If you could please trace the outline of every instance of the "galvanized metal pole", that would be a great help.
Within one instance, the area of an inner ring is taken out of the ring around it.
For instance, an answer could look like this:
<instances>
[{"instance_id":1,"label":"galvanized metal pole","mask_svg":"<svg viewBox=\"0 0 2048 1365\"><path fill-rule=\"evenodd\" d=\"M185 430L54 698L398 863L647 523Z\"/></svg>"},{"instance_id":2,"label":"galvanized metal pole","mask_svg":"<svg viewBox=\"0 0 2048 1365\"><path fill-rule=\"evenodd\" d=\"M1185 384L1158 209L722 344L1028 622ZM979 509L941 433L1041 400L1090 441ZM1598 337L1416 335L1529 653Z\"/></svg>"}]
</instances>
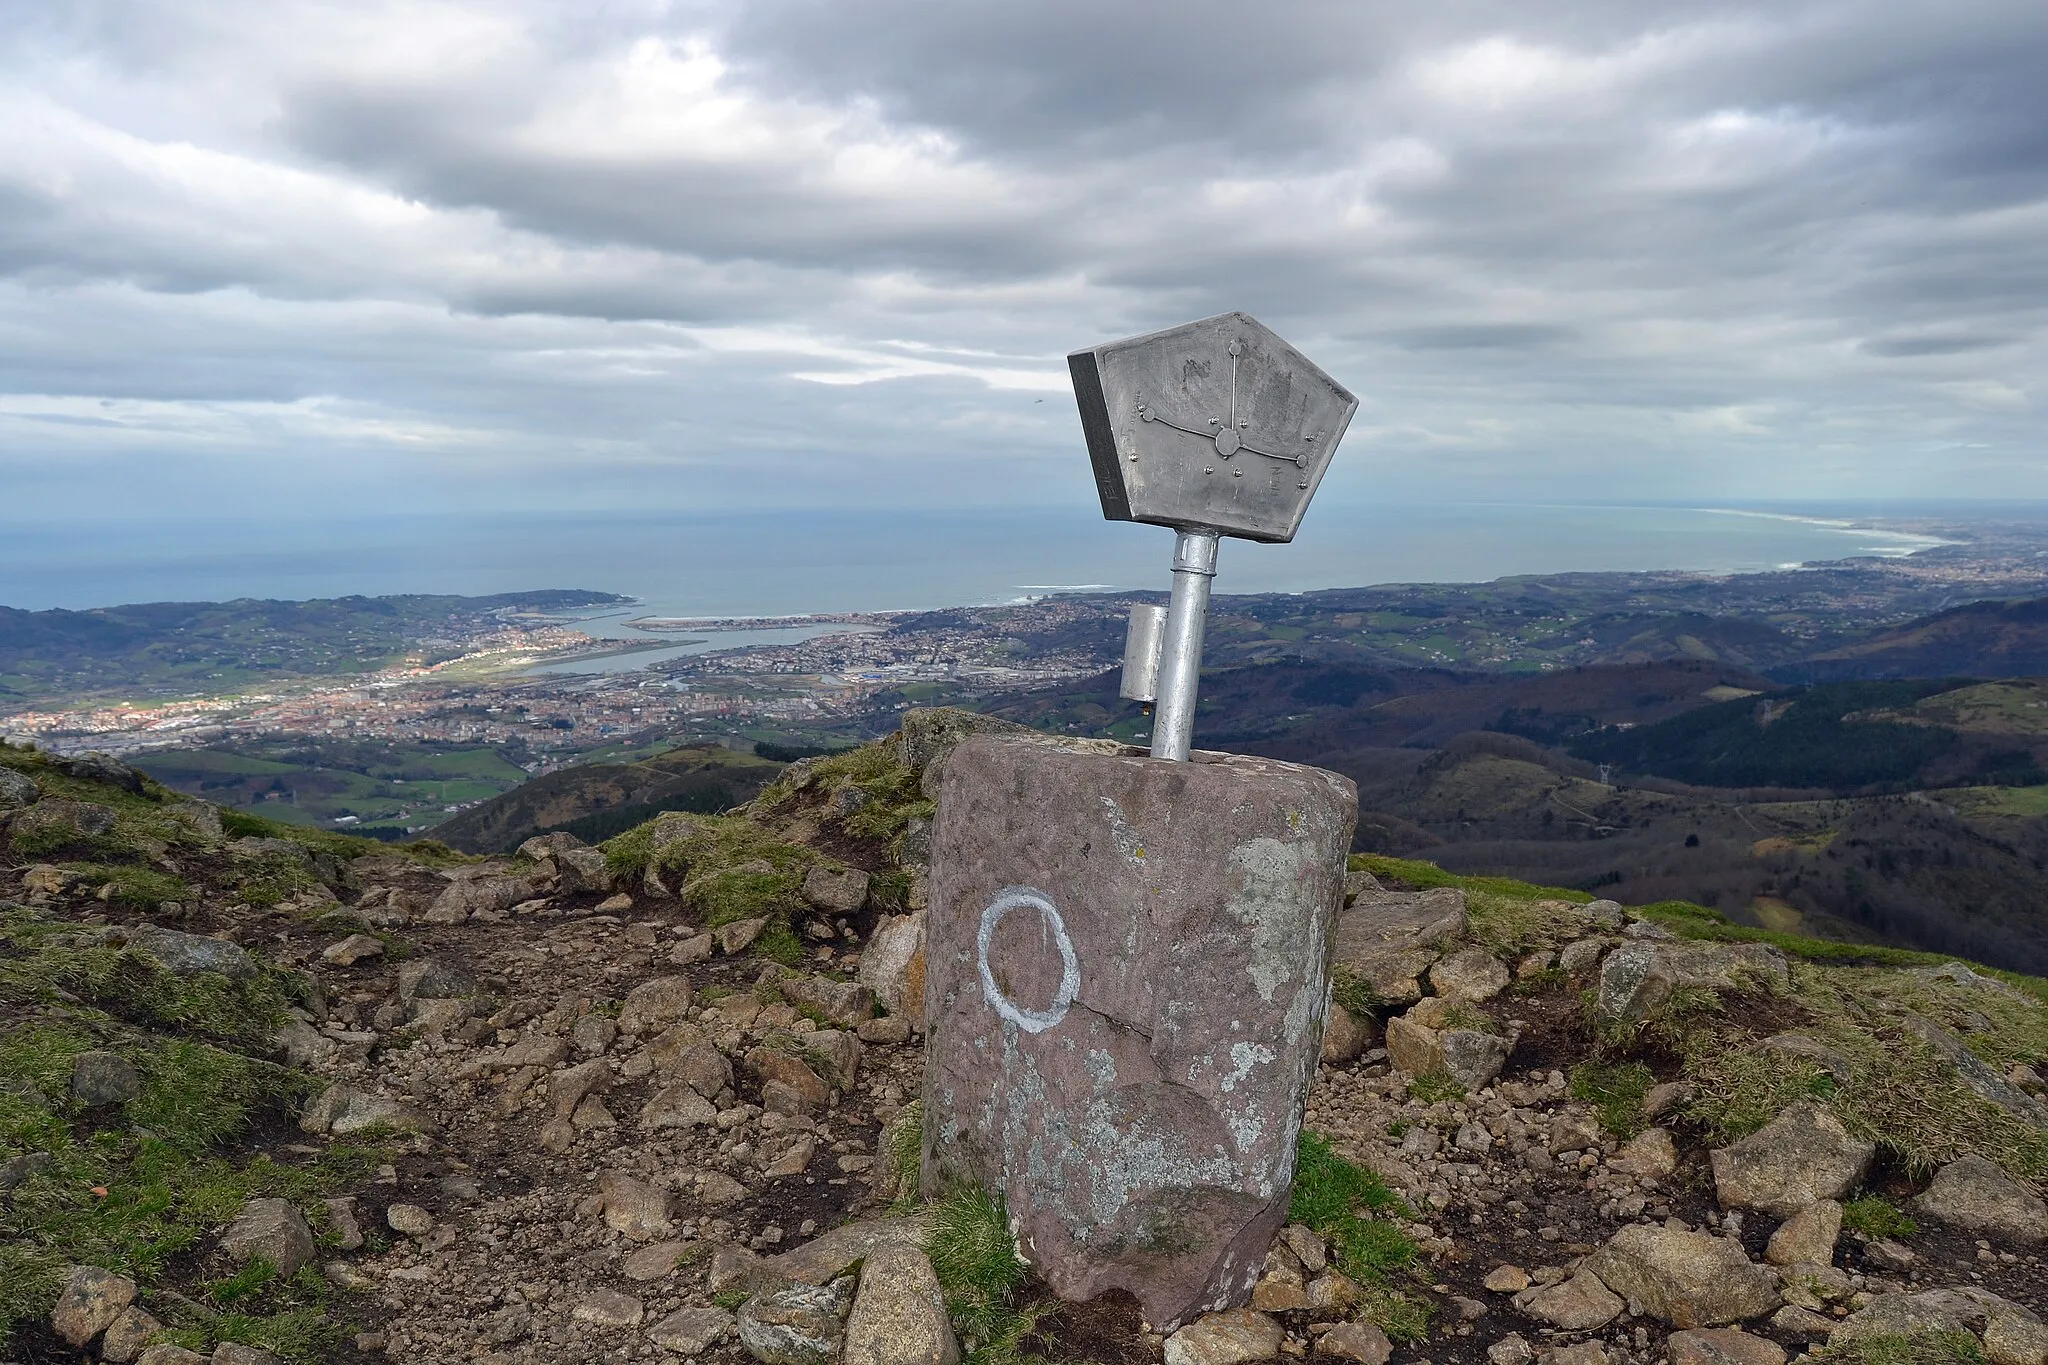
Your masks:
<instances>
[{"instance_id":1,"label":"galvanized metal pole","mask_svg":"<svg viewBox=\"0 0 2048 1365\"><path fill-rule=\"evenodd\" d=\"M1220 533L1210 530L1177 528L1173 565L1173 579L1158 671L1157 694L1150 752L1154 758L1185 762L1189 758L1207 606L1217 562Z\"/></svg>"}]
</instances>

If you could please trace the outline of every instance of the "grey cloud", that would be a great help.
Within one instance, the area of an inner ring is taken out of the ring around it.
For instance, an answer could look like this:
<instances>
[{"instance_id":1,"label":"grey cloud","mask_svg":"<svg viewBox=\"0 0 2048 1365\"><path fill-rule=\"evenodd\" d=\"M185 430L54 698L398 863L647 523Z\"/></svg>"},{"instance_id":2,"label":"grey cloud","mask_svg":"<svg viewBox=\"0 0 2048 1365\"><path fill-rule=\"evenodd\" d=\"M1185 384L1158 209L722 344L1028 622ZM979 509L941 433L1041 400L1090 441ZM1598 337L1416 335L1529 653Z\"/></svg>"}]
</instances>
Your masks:
<instances>
[{"instance_id":1,"label":"grey cloud","mask_svg":"<svg viewBox=\"0 0 2048 1365\"><path fill-rule=\"evenodd\" d=\"M546 506L563 493L644 501L649 470L683 503L862 496L851 468L885 461L920 498L1004 501L1021 470L1063 468L1076 446L1058 358L1073 345L1238 306L1259 313L1360 392L1359 457L1425 491L1485 485L1589 496L1814 495L1799 471L1825 446L1891 490L1982 477L1999 493L2038 451L2048 289L2048 13L2034 1L1693 4L1581 0L1565 6L1109 6L733 0L570 8L460 2L408 16L239 0L51 5L1 0L0 107L15 134L0 159L0 475L35 460L188 461L205 446L414 468L435 489L493 467L491 497ZM683 70L692 52L725 64L710 88ZM109 420L65 404L102 397L130 404Z\"/></svg>"},{"instance_id":2,"label":"grey cloud","mask_svg":"<svg viewBox=\"0 0 2048 1365\"><path fill-rule=\"evenodd\" d=\"M1959 336L1908 336L1862 342L1861 348L1868 353L1889 358L1914 358L1926 356L1948 356L1994 348L2011 343L2011 338L1998 336L1963 335Z\"/></svg>"}]
</instances>

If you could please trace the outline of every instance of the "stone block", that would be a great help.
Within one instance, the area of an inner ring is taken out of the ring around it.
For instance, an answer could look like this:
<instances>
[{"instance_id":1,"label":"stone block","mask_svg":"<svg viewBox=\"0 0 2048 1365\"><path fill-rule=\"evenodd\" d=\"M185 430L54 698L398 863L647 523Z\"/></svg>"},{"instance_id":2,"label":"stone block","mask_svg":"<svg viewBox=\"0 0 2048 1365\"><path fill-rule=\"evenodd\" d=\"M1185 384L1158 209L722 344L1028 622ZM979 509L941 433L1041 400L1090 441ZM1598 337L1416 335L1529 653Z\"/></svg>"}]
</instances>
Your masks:
<instances>
[{"instance_id":1,"label":"stone block","mask_svg":"<svg viewBox=\"0 0 2048 1365\"><path fill-rule=\"evenodd\" d=\"M927 933L924 1184L932 1191L964 1178L1002 1192L1031 1263L1059 1296L1084 1302L1113 1287L1131 1292L1160 1331L1246 1300L1286 1213L1305 1092L1317 1062L1329 982L1328 946L1355 815L1355 788L1338 774L1257 758L1199 753L1190 764L1071 749L1041 740L973 736L947 757L935 827Z\"/></svg>"}]
</instances>

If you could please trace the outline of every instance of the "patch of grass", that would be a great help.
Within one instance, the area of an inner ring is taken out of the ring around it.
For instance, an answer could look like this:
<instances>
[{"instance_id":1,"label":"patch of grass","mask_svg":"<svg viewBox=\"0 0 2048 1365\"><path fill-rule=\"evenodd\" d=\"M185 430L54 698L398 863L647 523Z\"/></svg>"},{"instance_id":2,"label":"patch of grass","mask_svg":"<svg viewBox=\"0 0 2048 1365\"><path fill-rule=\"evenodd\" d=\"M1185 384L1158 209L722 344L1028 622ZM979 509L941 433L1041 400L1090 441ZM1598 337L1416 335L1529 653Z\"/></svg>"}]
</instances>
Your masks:
<instances>
[{"instance_id":1,"label":"patch of grass","mask_svg":"<svg viewBox=\"0 0 2048 1365\"><path fill-rule=\"evenodd\" d=\"M858 788L867 799L844 819L842 827L854 837L879 841L894 841L914 817L930 818L935 806L921 794L919 773L899 763L895 745L881 741L819 758L801 778L802 786L789 779L779 779L757 797L752 807L765 816L785 806L801 790L833 792L844 787Z\"/></svg>"},{"instance_id":2,"label":"patch of grass","mask_svg":"<svg viewBox=\"0 0 2048 1365\"><path fill-rule=\"evenodd\" d=\"M1538 947L1555 947L1584 933L1585 919L1573 908L1596 899L1591 893L1565 888L1543 886L1503 877L1464 876L1447 872L1433 863L1360 853L1349 858L1350 869L1370 871L1377 877L1423 890L1453 886L1465 892L1470 939L1510 959Z\"/></svg>"},{"instance_id":3,"label":"patch of grass","mask_svg":"<svg viewBox=\"0 0 2048 1365\"><path fill-rule=\"evenodd\" d=\"M1604 1130L1623 1140L1634 1137L1645 1128L1642 1102L1654 1080L1653 1072L1640 1063L1606 1064L1586 1063L1573 1067L1569 1075L1570 1092L1573 1097L1592 1106Z\"/></svg>"},{"instance_id":4,"label":"patch of grass","mask_svg":"<svg viewBox=\"0 0 2048 1365\"><path fill-rule=\"evenodd\" d=\"M1552 966L1524 975L1519 975L1510 983L1509 994L1518 997L1530 997L1544 995L1565 988L1569 983L1569 976L1563 969Z\"/></svg>"},{"instance_id":5,"label":"patch of grass","mask_svg":"<svg viewBox=\"0 0 2048 1365\"><path fill-rule=\"evenodd\" d=\"M137 1058L143 1078L142 1092L125 1107L129 1122L182 1150L197 1151L244 1132L254 1114L263 1109L287 1107L307 1097L313 1082L288 1069L205 1044L184 1040L171 1040Z\"/></svg>"},{"instance_id":6,"label":"patch of grass","mask_svg":"<svg viewBox=\"0 0 2048 1365\"><path fill-rule=\"evenodd\" d=\"M221 807L221 814L224 836L229 839L248 837L281 839L299 844L312 851L326 853L345 860L361 856L385 854L406 849L406 845L388 845L372 839L272 820L228 807Z\"/></svg>"},{"instance_id":7,"label":"patch of grass","mask_svg":"<svg viewBox=\"0 0 2048 1365\"><path fill-rule=\"evenodd\" d=\"M314 890L320 885L319 879L304 859L282 850L250 852L239 849L235 851L232 886L235 894L250 905L260 907L272 906Z\"/></svg>"},{"instance_id":8,"label":"patch of grass","mask_svg":"<svg viewBox=\"0 0 2048 1365\"><path fill-rule=\"evenodd\" d=\"M1330 1241L1338 1268L1362 1285L1383 1285L1389 1274L1413 1264L1418 1252L1413 1242L1395 1224L1373 1215L1406 1212L1405 1205L1376 1174L1340 1157L1323 1135L1305 1129L1299 1139L1289 1213L1290 1221L1302 1223Z\"/></svg>"},{"instance_id":9,"label":"patch of grass","mask_svg":"<svg viewBox=\"0 0 2048 1365\"><path fill-rule=\"evenodd\" d=\"M772 917L752 947L753 954L786 967L797 967L805 960L806 950L786 919L781 917Z\"/></svg>"},{"instance_id":10,"label":"patch of grass","mask_svg":"<svg viewBox=\"0 0 2048 1365\"><path fill-rule=\"evenodd\" d=\"M1952 1065L1907 1024L1905 1013L1929 982L1880 970L1793 963L1791 997L1810 1017L1800 1029L1848 1059L1849 1080L1841 1084L1819 1063L1760 1049L1725 1025L1698 1024L1681 1035L1676 1046L1696 1093L1685 1112L1718 1142L1738 1138L1770 1121L1789 1102L1822 1096L1850 1130L1873 1142L1910 1171L1925 1171L1972 1152L1988 1158L2024 1180L2048 1178L2048 1135L1976 1096L1964 1084ZM2017 1008L2038 1009L2023 997L2009 998Z\"/></svg>"},{"instance_id":11,"label":"patch of grass","mask_svg":"<svg viewBox=\"0 0 2048 1365\"><path fill-rule=\"evenodd\" d=\"M1843 1227L1872 1238L1893 1239L1913 1236L1918 1230L1918 1224L1880 1196L1868 1195L1843 1204Z\"/></svg>"},{"instance_id":12,"label":"patch of grass","mask_svg":"<svg viewBox=\"0 0 2048 1365\"><path fill-rule=\"evenodd\" d=\"M915 1199L920 1184L923 1143L923 1109L921 1100L913 1100L902 1109L883 1132L882 1157L896 1202L906 1204Z\"/></svg>"},{"instance_id":13,"label":"patch of grass","mask_svg":"<svg viewBox=\"0 0 2048 1365\"><path fill-rule=\"evenodd\" d=\"M712 1295L712 1302L718 1307L728 1312L736 1312L747 1300L750 1296L746 1290L729 1289Z\"/></svg>"},{"instance_id":14,"label":"patch of grass","mask_svg":"<svg viewBox=\"0 0 2048 1365\"><path fill-rule=\"evenodd\" d=\"M931 1230L925 1246L941 1286L949 1295L966 1294L993 1299L1005 1299L1024 1283L1029 1270L1018 1254L1002 1199L978 1187L964 1187L938 1202L931 1211Z\"/></svg>"},{"instance_id":15,"label":"patch of grass","mask_svg":"<svg viewBox=\"0 0 2048 1365\"><path fill-rule=\"evenodd\" d=\"M0 1347L9 1342L14 1326L46 1318L61 1291L67 1268L63 1257L50 1249L23 1240L0 1241Z\"/></svg>"},{"instance_id":16,"label":"patch of grass","mask_svg":"<svg viewBox=\"0 0 2048 1365\"><path fill-rule=\"evenodd\" d=\"M21 911L0 914L0 1002L65 1004L61 992L142 1027L196 1033L215 1040L263 1047L283 1022L286 1006L298 997L290 974L266 968L247 979L232 979L210 972L180 978L149 954L81 939L74 927Z\"/></svg>"},{"instance_id":17,"label":"patch of grass","mask_svg":"<svg viewBox=\"0 0 2048 1365\"><path fill-rule=\"evenodd\" d=\"M1371 854L1352 854L1347 862L1348 870L1368 871L1381 880L1393 879L1419 890L1447 886L1492 893L1515 899L1555 899L1584 905L1596 899L1591 893L1570 888L1551 887L1503 877L1469 876L1448 872L1431 862Z\"/></svg>"},{"instance_id":18,"label":"patch of grass","mask_svg":"<svg viewBox=\"0 0 2048 1365\"><path fill-rule=\"evenodd\" d=\"M27 1150L47 1152L50 1160L11 1192L9 1243L0 1246L0 1345L15 1325L47 1316L59 1289L64 1266L85 1263L105 1266L149 1283L176 1258L196 1251L252 1197L270 1194L309 1208L320 1195L359 1185L390 1152L380 1148L336 1145L315 1162L287 1167L264 1157L240 1163L167 1140L136 1120L132 1129L80 1133L58 1114L15 1096L0 1096L0 1158ZM303 1333L277 1314L305 1308L305 1286L259 1296L264 1314L261 1343L293 1358L311 1359L318 1352L293 1344ZM224 1138L244 1132L254 1113L184 1120L183 1140L209 1127ZM195 1086L181 1103L194 1108Z\"/></svg>"},{"instance_id":19,"label":"patch of grass","mask_svg":"<svg viewBox=\"0 0 2048 1365\"><path fill-rule=\"evenodd\" d=\"M1814 1061L1751 1047L1715 1047L1705 1038L1686 1050L1685 1075L1693 1084L1695 1093L1684 1109L1685 1116L1705 1129L1714 1145L1724 1145L1760 1130L1792 1102L1810 1096L1812 1083L1826 1070Z\"/></svg>"},{"instance_id":20,"label":"patch of grass","mask_svg":"<svg viewBox=\"0 0 2048 1365\"><path fill-rule=\"evenodd\" d=\"M1353 854L1348 867L1421 889L1449 886L1465 889L1475 939L1501 950L1505 945L1536 946L1527 940L1532 922L1519 917L1530 915L1529 902L1554 899L1582 905L1596 898L1592 894L1571 888L1548 887L1500 877L1460 876L1429 862L1370 854ZM1771 945L1795 959L1830 965L1935 966L1957 959L1952 955L1826 940L1737 924L1715 909L1689 902L1669 900L1633 907L1635 913L1687 938L1724 942L1755 942ZM1972 964L1973 968L2048 1003L2048 980Z\"/></svg>"},{"instance_id":21,"label":"patch of grass","mask_svg":"<svg viewBox=\"0 0 2048 1365\"><path fill-rule=\"evenodd\" d=\"M180 878L151 869L132 866L89 863L68 863L62 865L65 870L78 874L84 882L97 888L111 888L108 898L111 903L149 910L166 901L183 902L192 899L192 888Z\"/></svg>"},{"instance_id":22,"label":"patch of grass","mask_svg":"<svg viewBox=\"0 0 2048 1365\"><path fill-rule=\"evenodd\" d=\"M1468 1094L1466 1088L1443 1070L1433 1070L1413 1077L1409 1083L1409 1093L1412 1098L1426 1104L1462 1099Z\"/></svg>"},{"instance_id":23,"label":"patch of grass","mask_svg":"<svg viewBox=\"0 0 2048 1365\"><path fill-rule=\"evenodd\" d=\"M1811 1353L1813 1360L1831 1365L1985 1365L1985 1357L1976 1338L1967 1331L1905 1335L1891 1334L1875 1335L1816 1349Z\"/></svg>"},{"instance_id":24,"label":"patch of grass","mask_svg":"<svg viewBox=\"0 0 2048 1365\"><path fill-rule=\"evenodd\" d=\"M901 871L886 871L871 874L869 886L869 902L881 913L898 914L907 913L912 881L911 875Z\"/></svg>"},{"instance_id":25,"label":"patch of grass","mask_svg":"<svg viewBox=\"0 0 2048 1365\"><path fill-rule=\"evenodd\" d=\"M1014 1299L1028 1277L1028 1268L1019 1256L1002 1199L977 1187L966 1187L933 1205L926 1249L947 1302L948 1312L963 1344L966 1365L1036 1365L1042 1358L1024 1347L1057 1307L1051 1301L1019 1306Z\"/></svg>"},{"instance_id":26,"label":"patch of grass","mask_svg":"<svg viewBox=\"0 0 2048 1365\"><path fill-rule=\"evenodd\" d=\"M1401 1345L1419 1345L1427 1339L1429 1326L1434 1310L1434 1304L1416 1295L1380 1286L1368 1287L1358 1315L1378 1325L1391 1341Z\"/></svg>"},{"instance_id":27,"label":"patch of grass","mask_svg":"<svg viewBox=\"0 0 2048 1365\"><path fill-rule=\"evenodd\" d=\"M1444 1009L1443 1020L1445 1029L1493 1032L1497 1026L1490 1016L1469 1002L1456 1001Z\"/></svg>"},{"instance_id":28,"label":"patch of grass","mask_svg":"<svg viewBox=\"0 0 2048 1365\"><path fill-rule=\"evenodd\" d=\"M1371 1017L1383 1003L1368 982L1349 967L1340 964L1332 970L1332 1002L1342 1006L1356 1018L1363 1020Z\"/></svg>"},{"instance_id":29,"label":"patch of grass","mask_svg":"<svg viewBox=\"0 0 2048 1365\"><path fill-rule=\"evenodd\" d=\"M311 1362L328 1358L344 1341L345 1330L329 1320L327 1309L333 1292L317 1268L309 1265L290 1277L281 1276L275 1267L259 1258L234 1274L206 1285L207 1303L188 1300L174 1306L180 1323L163 1338L192 1351L208 1352L219 1343L231 1342L267 1350L288 1361Z\"/></svg>"}]
</instances>

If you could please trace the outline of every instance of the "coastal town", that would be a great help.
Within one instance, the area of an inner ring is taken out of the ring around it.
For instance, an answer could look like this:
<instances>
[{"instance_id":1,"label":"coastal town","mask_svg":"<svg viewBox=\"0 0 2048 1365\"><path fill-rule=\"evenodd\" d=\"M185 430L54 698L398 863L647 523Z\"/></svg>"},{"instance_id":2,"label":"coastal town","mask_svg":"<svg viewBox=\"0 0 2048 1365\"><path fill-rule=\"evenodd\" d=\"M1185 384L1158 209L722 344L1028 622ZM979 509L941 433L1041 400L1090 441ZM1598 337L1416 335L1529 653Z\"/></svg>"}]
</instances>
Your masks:
<instances>
[{"instance_id":1,"label":"coastal town","mask_svg":"<svg viewBox=\"0 0 2048 1365\"><path fill-rule=\"evenodd\" d=\"M779 732L843 723L868 712L896 710L944 692L949 699L1005 692L1098 673L1114 661L1099 643L1121 633L1119 603L1060 601L968 612L871 614L765 621L645 622L650 634L637 643L599 638L552 620L509 618L500 629L460 643L461 651L438 663L409 662L363 675L215 696L20 711L0 718L0 735L62 754L95 750L122 755L284 736L470 745L523 745L529 772L543 772L582 751L645 733L739 734L763 726ZM795 642L731 647L640 663L641 655L666 652L687 629L744 640L748 630L818 627L823 632ZM1037 638L1077 627L1095 644L1042 647ZM1004 633L1011 625L1028 628L1030 641Z\"/></svg>"}]
</instances>

